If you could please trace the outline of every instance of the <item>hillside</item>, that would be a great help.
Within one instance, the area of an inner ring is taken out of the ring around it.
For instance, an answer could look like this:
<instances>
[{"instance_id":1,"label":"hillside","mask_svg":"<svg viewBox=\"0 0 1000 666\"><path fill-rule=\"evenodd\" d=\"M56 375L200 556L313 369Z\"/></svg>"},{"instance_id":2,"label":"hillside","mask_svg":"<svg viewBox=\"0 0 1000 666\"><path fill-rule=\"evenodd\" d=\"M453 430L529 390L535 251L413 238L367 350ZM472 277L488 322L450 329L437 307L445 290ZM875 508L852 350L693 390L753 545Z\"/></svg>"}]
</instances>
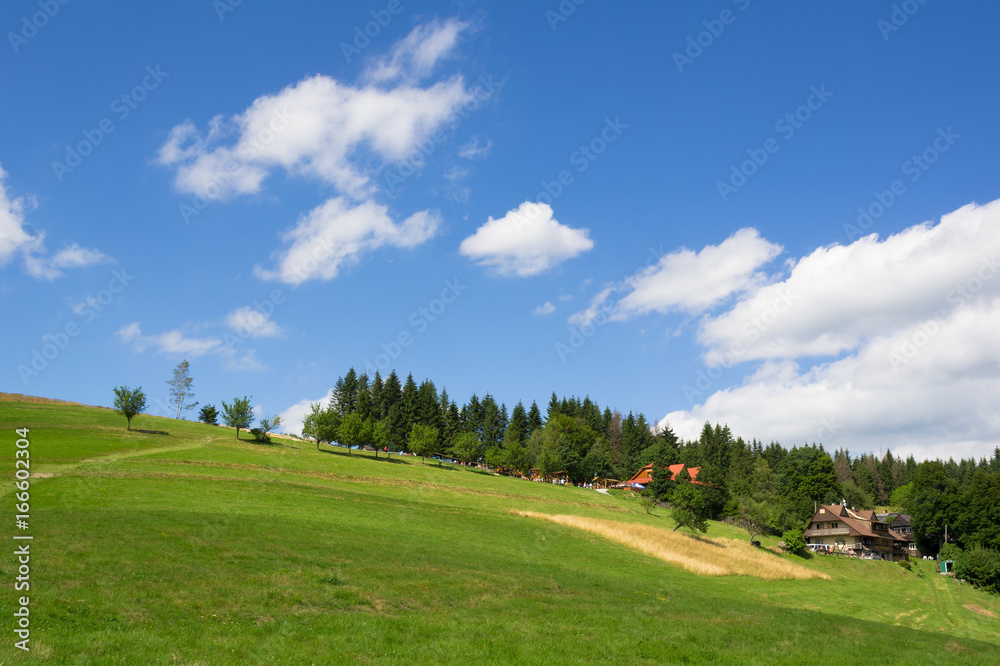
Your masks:
<instances>
[{"instance_id":1,"label":"hillside","mask_svg":"<svg viewBox=\"0 0 1000 666\"><path fill-rule=\"evenodd\" d=\"M581 528L532 515L578 517L636 532L674 527L662 509L647 516L637 504L579 488L550 486L423 462L418 458L378 457L278 437L271 446L236 439L231 429L141 415L127 432L124 419L105 409L5 395L0 402L2 474L14 478L15 428L29 428L31 464L31 652L14 649L10 631L16 598L10 588L0 599L7 638L0 648L0 663L412 663L563 663L580 661L780 663L870 661L889 663L994 663L1000 647L1000 600L934 574L932 563L918 562L912 573L890 563L756 553L779 571L805 569L804 576L702 575ZM704 541L683 537L693 547L722 548L714 539L745 539L744 532L713 522ZM15 557L0 557L0 576L7 586L17 574ZM14 507L12 483L3 483L4 506Z\"/></svg>"}]
</instances>

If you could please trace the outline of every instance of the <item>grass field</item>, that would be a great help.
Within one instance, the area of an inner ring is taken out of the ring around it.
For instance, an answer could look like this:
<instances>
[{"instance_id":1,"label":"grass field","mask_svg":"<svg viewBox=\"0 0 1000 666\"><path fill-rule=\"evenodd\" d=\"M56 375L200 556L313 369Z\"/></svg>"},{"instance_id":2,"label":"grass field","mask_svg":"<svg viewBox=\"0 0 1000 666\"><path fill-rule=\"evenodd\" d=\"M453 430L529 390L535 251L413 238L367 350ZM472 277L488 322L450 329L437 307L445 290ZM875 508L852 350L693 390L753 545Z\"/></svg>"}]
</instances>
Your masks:
<instances>
[{"instance_id":1,"label":"grass field","mask_svg":"<svg viewBox=\"0 0 1000 666\"><path fill-rule=\"evenodd\" d=\"M895 564L757 553L777 570L804 567L819 577L766 579L757 575L699 575L583 527L605 524L638 535L660 533L674 526L663 510L647 516L638 504L579 488L550 486L423 462L418 458L379 458L277 437L271 446L236 439L230 429L149 416L136 417L131 433L112 411L76 405L0 400L0 472L13 481L16 428L31 428L31 652L14 649L15 563L12 545L0 559L1 663L223 664L228 663L568 663L582 661L645 663L997 663L1000 655L1000 600L943 578L925 561L909 572ZM725 550L726 538L745 540L745 532L713 522L701 547ZM11 481L2 484L7 527L0 536L13 545L15 503ZM516 512L575 518L579 524L562 524Z\"/></svg>"}]
</instances>

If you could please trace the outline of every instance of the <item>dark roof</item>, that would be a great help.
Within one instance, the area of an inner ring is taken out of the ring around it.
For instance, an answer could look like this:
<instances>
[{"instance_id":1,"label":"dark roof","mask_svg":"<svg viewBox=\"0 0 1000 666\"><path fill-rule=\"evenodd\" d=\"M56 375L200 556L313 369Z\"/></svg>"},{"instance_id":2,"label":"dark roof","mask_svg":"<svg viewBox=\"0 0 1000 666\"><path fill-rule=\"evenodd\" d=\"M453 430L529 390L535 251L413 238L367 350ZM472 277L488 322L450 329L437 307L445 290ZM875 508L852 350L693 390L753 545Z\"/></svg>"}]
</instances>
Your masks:
<instances>
[{"instance_id":1,"label":"dark roof","mask_svg":"<svg viewBox=\"0 0 1000 666\"><path fill-rule=\"evenodd\" d=\"M874 517L874 511L853 511L841 505L820 505L810 522L826 522L832 520L837 520L844 523L853 533L874 538L883 538L903 541L907 539L887 528L884 533L871 530L868 525ZM820 513L821 509L825 513Z\"/></svg>"}]
</instances>

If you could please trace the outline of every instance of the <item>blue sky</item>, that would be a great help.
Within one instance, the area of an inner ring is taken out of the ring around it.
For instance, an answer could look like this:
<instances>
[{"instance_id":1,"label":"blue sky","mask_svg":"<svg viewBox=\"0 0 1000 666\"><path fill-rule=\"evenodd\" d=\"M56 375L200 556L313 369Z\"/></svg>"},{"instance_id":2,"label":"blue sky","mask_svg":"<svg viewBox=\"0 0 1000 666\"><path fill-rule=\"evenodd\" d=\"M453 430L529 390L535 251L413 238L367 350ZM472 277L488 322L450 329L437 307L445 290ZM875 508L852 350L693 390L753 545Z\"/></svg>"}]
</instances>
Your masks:
<instances>
[{"instance_id":1,"label":"blue sky","mask_svg":"<svg viewBox=\"0 0 1000 666\"><path fill-rule=\"evenodd\" d=\"M510 407L519 399L544 404L553 391L644 414L691 438L705 420L724 422L743 437L929 456L986 455L1000 442L1000 288L995 254L1000 251L997 106L1000 6L985 2L766 3L750 0L691 3L458 2L292 3L255 2L86 3L6 2L0 11L0 120L0 302L4 311L2 390L107 405L117 384L142 385L157 411L176 363L187 358L203 405L250 393L262 414L283 414L292 431L309 401L321 400L349 366L430 377L459 402L488 391Z\"/></svg>"}]
</instances>

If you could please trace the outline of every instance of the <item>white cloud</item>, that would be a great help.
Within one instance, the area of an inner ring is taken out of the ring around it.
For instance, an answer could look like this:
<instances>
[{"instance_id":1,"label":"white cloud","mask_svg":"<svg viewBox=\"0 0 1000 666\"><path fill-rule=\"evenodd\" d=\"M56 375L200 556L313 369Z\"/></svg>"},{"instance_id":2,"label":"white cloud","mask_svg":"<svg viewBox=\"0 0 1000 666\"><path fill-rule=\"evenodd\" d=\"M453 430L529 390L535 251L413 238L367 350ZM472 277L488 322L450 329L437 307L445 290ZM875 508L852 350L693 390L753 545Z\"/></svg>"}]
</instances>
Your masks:
<instances>
[{"instance_id":1,"label":"white cloud","mask_svg":"<svg viewBox=\"0 0 1000 666\"><path fill-rule=\"evenodd\" d=\"M295 285L312 279L329 280L337 276L341 268L356 262L362 254L384 246L411 248L424 242L435 234L441 222L439 213L429 210L416 213L397 225L389 218L387 206L368 201L352 207L346 198L338 197L329 200L300 219L296 226L282 235L282 239L289 247L276 253L277 269L271 270L256 266L254 270L259 278L276 280Z\"/></svg>"},{"instance_id":2,"label":"white cloud","mask_svg":"<svg viewBox=\"0 0 1000 666\"><path fill-rule=\"evenodd\" d=\"M543 304L538 306L533 310L533 314L540 316L546 316L553 313L557 307L549 301L547 301Z\"/></svg>"},{"instance_id":3,"label":"white cloud","mask_svg":"<svg viewBox=\"0 0 1000 666\"><path fill-rule=\"evenodd\" d=\"M474 136L467 142L460 147L459 152L460 157L468 160L485 157L489 154L492 147L492 141L488 140L484 146L480 146L478 137Z\"/></svg>"},{"instance_id":4,"label":"white cloud","mask_svg":"<svg viewBox=\"0 0 1000 666\"><path fill-rule=\"evenodd\" d=\"M558 298L561 301L567 302L573 299L573 296L570 294L560 294Z\"/></svg>"},{"instance_id":5,"label":"white cloud","mask_svg":"<svg viewBox=\"0 0 1000 666\"><path fill-rule=\"evenodd\" d=\"M322 409L326 409L329 405L333 394L333 389L330 389L323 397L316 399L304 399L287 408L279 414L282 424L279 430L286 433L290 433L301 434L304 418L310 413L312 404L319 403Z\"/></svg>"},{"instance_id":6,"label":"white cloud","mask_svg":"<svg viewBox=\"0 0 1000 666\"><path fill-rule=\"evenodd\" d=\"M746 361L762 361L738 386L720 387L712 366L682 386L693 407L668 413L663 420L683 437L695 438L705 421L727 423L736 433L790 445L818 441L830 448L844 447L856 452L885 450L922 457L980 456L988 454L1000 439L1000 410L994 398L1000 394L1000 267L996 258L1000 252L1000 200L981 206L971 204L941 218L940 224L920 224L880 241L874 236L843 246L824 247L797 261L786 279L749 294L726 312L704 321L698 338L706 348L706 363L730 366Z\"/></svg>"},{"instance_id":7,"label":"white cloud","mask_svg":"<svg viewBox=\"0 0 1000 666\"><path fill-rule=\"evenodd\" d=\"M0 266L4 265L16 254L21 253L27 274L37 279L52 280L63 275L62 269L87 267L96 264L112 262L111 258L96 250L84 248L74 243L64 248L51 257L47 256L44 244L45 236L44 231L33 235L25 229L24 211L28 206L23 197L11 198L6 188L5 181L7 174L0 166Z\"/></svg>"},{"instance_id":8,"label":"white cloud","mask_svg":"<svg viewBox=\"0 0 1000 666\"><path fill-rule=\"evenodd\" d=\"M856 349L874 336L890 335L913 322L932 317L937 310L950 307L959 295L960 286L972 278L983 262L995 262L1000 252L1000 201L980 206L971 204L941 218L939 225L919 224L881 241L874 235L860 239L846 246L836 245L818 249L797 262L787 278L757 291L722 315L704 321L698 340L708 348L707 360L720 363L735 344L742 347L741 360L792 358L804 356L832 356ZM1000 295L1000 279L982 281L981 291L986 295Z\"/></svg>"},{"instance_id":9,"label":"white cloud","mask_svg":"<svg viewBox=\"0 0 1000 666\"><path fill-rule=\"evenodd\" d=\"M588 229L575 229L560 223L554 219L551 207L543 203L524 202L516 209L510 211L500 219L489 218L474 234L464 239L460 246L460 253L482 265L494 267L500 275L532 276L543 272L594 247Z\"/></svg>"},{"instance_id":10,"label":"white cloud","mask_svg":"<svg viewBox=\"0 0 1000 666\"><path fill-rule=\"evenodd\" d=\"M11 198L6 188L7 173L0 165L0 266L5 265L15 253L40 241L42 239L27 232L24 227L24 216L25 202L23 197Z\"/></svg>"},{"instance_id":11,"label":"white cloud","mask_svg":"<svg viewBox=\"0 0 1000 666\"><path fill-rule=\"evenodd\" d=\"M573 313L568 319L568 323L580 326L588 325L600 316L608 317L614 315L616 311L614 304L608 303L610 297L615 290L615 286L607 286L592 297L586 309Z\"/></svg>"},{"instance_id":12,"label":"white cloud","mask_svg":"<svg viewBox=\"0 0 1000 666\"><path fill-rule=\"evenodd\" d=\"M697 314L717 306L735 294L742 294L756 290L765 282L766 276L758 270L779 255L783 248L761 237L755 228L743 228L718 245L709 245L696 252L684 247L662 256L652 265L642 269L616 284L608 284L592 298L587 308L568 317L569 324L588 325L599 315L615 321L623 321L652 312L682 311L691 314Z\"/></svg>"},{"instance_id":13,"label":"white cloud","mask_svg":"<svg viewBox=\"0 0 1000 666\"><path fill-rule=\"evenodd\" d=\"M769 242L760 236L756 229L743 228L718 245L708 245L697 253L684 247L661 257L657 264L641 271L626 281L630 292L618 302L619 317L626 318L655 311L662 313L675 309L697 314L715 306L734 294L748 291L764 281L764 276L758 272L759 268L773 260L782 250L781 246Z\"/></svg>"},{"instance_id":14,"label":"white cloud","mask_svg":"<svg viewBox=\"0 0 1000 666\"><path fill-rule=\"evenodd\" d=\"M142 352L149 347L154 347L156 351L167 354L195 358L206 354L219 353L224 350L225 346L220 338L213 337L203 338L188 337L181 331L177 329L154 335L144 335L138 322L134 322L123 327L116 332L116 336L125 343L129 343L137 352Z\"/></svg>"},{"instance_id":15,"label":"white cloud","mask_svg":"<svg viewBox=\"0 0 1000 666\"><path fill-rule=\"evenodd\" d=\"M134 322L120 328L115 334L118 339L140 353L150 349L157 353L183 358L197 358L203 356L217 356L224 359L223 367L230 371L260 371L266 368L258 359L254 348L242 349L241 342L250 338L274 336L281 332L274 323L264 318L262 322L252 315L258 311L247 308L239 308L227 317L227 322L236 333L236 337L230 335L225 338L216 336L194 337L178 328L154 335L143 334L139 322ZM247 327L243 328L242 322L247 322ZM249 322L257 322L256 328Z\"/></svg>"},{"instance_id":16,"label":"white cloud","mask_svg":"<svg viewBox=\"0 0 1000 666\"><path fill-rule=\"evenodd\" d=\"M29 274L36 278L50 280L64 275L61 269L68 268L81 268L99 264L112 263L113 259L96 250L80 247L75 243L62 249L50 258L42 254L25 254L25 266ZM44 253L44 247L39 243L40 251Z\"/></svg>"},{"instance_id":17,"label":"white cloud","mask_svg":"<svg viewBox=\"0 0 1000 666\"><path fill-rule=\"evenodd\" d=\"M201 132L189 119L174 127L159 151L158 162L176 169L175 185L178 190L212 201L259 193L272 172L279 169L332 186L338 194L302 217L283 237L287 246L271 255L279 264L274 270L255 266L255 275L296 285L311 279L330 280L345 266L356 262L362 253L381 247L412 247L432 237L441 221L438 212L427 210L414 213L398 224L391 220L387 208L373 200L380 190L374 178L383 167L403 164L465 106L476 99L458 75L424 86L418 82L452 53L468 24L452 20L419 26L365 72L363 85L349 85L323 75L316 75L254 100L244 111L231 117L215 116ZM457 184L453 196L467 196Z\"/></svg>"},{"instance_id":18,"label":"white cloud","mask_svg":"<svg viewBox=\"0 0 1000 666\"><path fill-rule=\"evenodd\" d=\"M282 329L274 322L270 320L270 315L248 306L241 306L227 316L227 325L235 332L244 338L250 337L255 338L277 337L282 333Z\"/></svg>"},{"instance_id":19,"label":"white cloud","mask_svg":"<svg viewBox=\"0 0 1000 666\"><path fill-rule=\"evenodd\" d=\"M273 94L259 97L244 111L228 119L218 115L210 121L208 131L202 134L190 120L174 127L158 154L159 163L177 168L175 183L178 190L213 200L259 192L271 170L280 167L290 173L318 179L359 200L374 195L368 154L358 155L363 147L385 162L400 163L472 98L459 75L423 88L407 79L388 89L370 83L360 87L350 86L324 75L314 75ZM382 84L399 77L405 66L424 75L453 48L465 23L451 21L418 27L394 49L392 57L373 76Z\"/></svg>"},{"instance_id":20,"label":"white cloud","mask_svg":"<svg viewBox=\"0 0 1000 666\"><path fill-rule=\"evenodd\" d=\"M443 22L435 21L414 28L408 35L397 43L388 56L376 60L366 69L365 78L377 83L384 83L399 79L418 80L428 75L440 61L451 54L458 42L460 34L467 28L469 24L453 19Z\"/></svg>"}]
</instances>

